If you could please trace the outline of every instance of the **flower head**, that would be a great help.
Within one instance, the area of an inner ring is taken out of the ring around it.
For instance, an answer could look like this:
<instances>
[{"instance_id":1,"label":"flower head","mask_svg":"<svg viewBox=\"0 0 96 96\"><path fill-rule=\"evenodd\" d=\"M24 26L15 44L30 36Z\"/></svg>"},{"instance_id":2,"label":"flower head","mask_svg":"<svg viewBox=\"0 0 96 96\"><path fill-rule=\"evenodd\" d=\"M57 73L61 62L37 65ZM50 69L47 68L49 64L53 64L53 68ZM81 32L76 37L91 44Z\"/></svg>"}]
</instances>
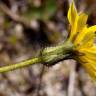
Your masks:
<instances>
[{"instance_id":1,"label":"flower head","mask_svg":"<svg viewBox=\"0 0 96 96\"><path fill-rule=\"evenodd\" d=\"M90 75L92 77L95 79L96 79L96 46L94 42L96 29L96 25L89 27L88 26L86 23L88 18L88 15L82 12L83 13L78 14L73 0L72 0L72 4L71 4L69 9L68 12L68 20L71 26L71 32L69 34L68 42L69 41L73 43L75 47L74 49L76 52L76 58L82 65Z\"/></svg>"}]
</instances>

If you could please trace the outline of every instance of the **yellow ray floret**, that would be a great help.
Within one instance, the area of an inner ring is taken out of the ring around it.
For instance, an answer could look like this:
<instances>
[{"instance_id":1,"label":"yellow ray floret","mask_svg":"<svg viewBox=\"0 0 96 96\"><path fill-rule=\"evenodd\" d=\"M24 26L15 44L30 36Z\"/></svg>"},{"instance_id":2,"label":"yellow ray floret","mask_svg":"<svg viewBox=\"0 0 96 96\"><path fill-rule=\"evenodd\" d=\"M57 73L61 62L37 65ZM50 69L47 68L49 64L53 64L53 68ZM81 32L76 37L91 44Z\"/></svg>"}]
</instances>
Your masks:
<instances>
[{"instance_id":1,"label":"yellow ray floret","mask_svg":"<svg viewBox=\"0 0 96 96\"><path fill-rule=\"evenodd\" d=\"M78 16L76 8L74 4L74 1L72 1L72 5L71 3L68 13L68 19L70 24L73 25L77 16Z\"/></svg>"},{"instance_id":2,"label":"yellow ray floret","mask_svg":"<svg viewBox=\"0 0 96 96\"><path fill-rule=\"evenodd\" d=\"M72 4L70 6L67 17L68 17L69 22L71 26L71 30L72 28L69 39L71 40L76 39L74 37L78 35L78 33L82 31L85 26L87 21L88 15L84 13L81 13L78 15L74 2L72 0Z\"/></svg>"},{"instance_id":3,"label":"yellow ray floret","mask_svg":"<svg viewBox=\"0 0 96 96\"><path fill-rule=\"evenodd\" d=\"M74 44L75 48L74 50L76 50L77 54L76 53L77 57L76 55L78 61L80 61L80 62L90 75L92 77L95 79L96 79L96 43L95 45L94 40L96 36L96 25L89 27L88 26L86 23L88 18L88 15L84 13L82 13L78 14L74 3L74 0L72 0L72 4L70 6L67 17L69 22L71 26L71 30L68 40ZM78 53L84 54L83 55L83 56L79 54Z\"/></svg>"}]
</instances>

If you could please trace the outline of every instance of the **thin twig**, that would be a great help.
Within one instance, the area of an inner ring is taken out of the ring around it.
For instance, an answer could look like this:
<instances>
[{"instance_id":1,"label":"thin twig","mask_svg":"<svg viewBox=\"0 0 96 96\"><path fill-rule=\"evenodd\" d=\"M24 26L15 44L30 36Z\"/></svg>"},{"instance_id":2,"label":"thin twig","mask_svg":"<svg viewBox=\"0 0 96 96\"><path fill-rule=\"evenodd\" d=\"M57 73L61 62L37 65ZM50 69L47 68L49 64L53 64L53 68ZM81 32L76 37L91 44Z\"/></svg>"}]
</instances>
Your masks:
<instances>
[{"instance_id":1,"label":"thin twig","mask_svg":"<svg viewBox=\"0 0 96 96\"><path fill-rule=\"evenodd\" d=\"M30 24L30 22L27 22L23 17L18 15L10 10L5 4L0 2L0 10L5 14L8 16L14 21L23 25L23 26L30 27L31 27Z\"/></svg>"},{"instance_id":2,"label":"thin twig","mask_svg":"<svg viewBox=\"0 0 96 96\"><path fill-rule=\"evenodd\" d=\"M69 80L68 92L68 96L74 96L75 87L76 77L76 62L74 62L71 67L70 75Z\"/></svg>"},{"instance_id":3,"label":"thin twig","mask_svg":"<svg viewBox=\"0 0 96 96\"><path fill-rule=\"evenodd\" d=\"M42 83L42 78L45 70L45 66L43 65L42 64L41 74L40 72L39 80L39 84L38 84L36 92L38 94L35 96L42 96L40 94L40 90L42 86L41 87Z\"/></svg>"}]
</instances>

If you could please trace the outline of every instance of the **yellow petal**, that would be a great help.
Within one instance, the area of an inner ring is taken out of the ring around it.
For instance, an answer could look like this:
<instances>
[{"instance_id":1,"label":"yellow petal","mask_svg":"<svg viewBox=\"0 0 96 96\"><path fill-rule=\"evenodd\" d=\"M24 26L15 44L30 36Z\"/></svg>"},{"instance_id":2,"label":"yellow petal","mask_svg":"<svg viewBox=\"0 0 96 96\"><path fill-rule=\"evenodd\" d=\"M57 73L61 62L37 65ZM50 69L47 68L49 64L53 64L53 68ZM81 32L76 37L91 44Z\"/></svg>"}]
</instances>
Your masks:
<instances>
[{"instance_id":1,"label":"yellow petal","mask_svg":"<svg viewBox=\"0 0 96 96\"><path fill-rule=\"evenodd\" d=\"M88 15L84 13L81 13L79 16L78 22L77 26L78 24L77 31L81 33L82 29L85 27L88 17Z\"/></svg>"},{"instance_id":2,"label":"yellow petal","mask_svg":"<svg viewBox=\"0 0 96 96\"><path fill-rule=\"evenodd\" d=\"M91 59L86 56L83 56L82 58L82 62L83 60L87 63L92 63L94 68L95 68L96 71L96 62L95 61ZM94 67L94 65L95 65L95 66Z\"/></svg>"},{"instance_id":3,"label":"yellow petal","mask_svg":"<svg viewBox=\"0 0 96 96\"><path fill-rule=\"evenodd\" d=\"M82 31L78 34L74 42L75 46L77 44L80 44L84 37L87 32L87 26L85 26Z\"/></svg>"},{"instance_id":4,"label":"yellow petal","mask_svg":"<svg viewBox=\"0 0 96 96\"><path fill-rule=\"evenodd\" d=\"M80 58L81 59L81 61L84 61L81 63L83 67L86 69L87 72L89 73L89 75L96 80L96 62L94 62L93 60L91 60L85 56L84 56ZM85 62L85 63L84 63Z\"/></svg>"},{"instance_id":5,"label":"yellow petal","mask_svg":"<svg viewBox=\"0 0 96 96\"><path fill-rule=\"evenodd\" d=\"M79 33L80 33L85 26L87 21L88 15L84 14L86 13L82 13L79 15L78 16L77 11L75 7L74 3L73 1L69 9L68 14L68 19L71 25L71 29L72 27L69 39L72 41L74 41L76 38L78 34Z\"/></svg>"},{"instance_id":6,"label":"yellow petal","mask_svg":"<svg viewBox=\"0 0 96 96\"><path fill-rule=\"evenodd\" d=\"M74 41L77 34L78 34L77 29L77 23L78 25L77 21L78 23L78 18L80 17L76 16L74 24L71 28L71 32L69 38L67 38L71 41Z\"/></svg>"},{"instance_id":7,"label":"yellow petal","mask_svg":"<svg viewBox=\"0 0 96 96\"><path fill-rule=\"evenodd\" d=\"M71 25L72 27L75 21L76 16L78 15L77 12L74 2L74 0L72 0L72 3L69 8L67 17L68 17L69 22Z\"/></svg>"},{"instance_id":8,"label":"yellow petal","mask_svg":"<svg viewBox=\"0 0 96 96\"><path fill-rule=\"evenodd\" d=\"M91 31L96 32L96 25L89 27L88 29L89 33Z\"/></svg>"},{"instance_id":9,"label":"yellow petal","mask_svg":"<svg viewBox=\"0 0 96 96\"><path fill-rule=\"evenodd\" d=\"M92 54L90 55L96 56L96 46L93 46L89 48L83 48L83 47L77 51L79 51L79 52L87 54Z\"/></svg>"},{"instance_id":10,"label":"yellow petal","mask_svg":"<svg viewBox=\"0 0 96 96\"><path fill-rule=\"evenodd\" d=\"M94 62L96 62L96 55L87 53L86 54L85 56L89 59Z\"/></svg>"},{"instance_id":11,"label":"yellow petal","mask_svg":"<svg viewBox=\"0 0 96 96\"><path fill-rule=\"evenodd\" d=\"M83 41L86 41L87 44L88 40L94 39L92 40L94 40L96 29L96 25L93 26L88 28L88 30L85 36Z\"/></svg>"},{"instance_id":12,"label":"yellow petal","mask_svg":"<svg viewBox=\"0 0 96 96\"><path fill-rule=\"evenodd\" d=\"M76 28L77 34L75 41L74 39L74 44L78 44L83 38L85 35L87 31L87 25L86 24L88 17L89 16L84 13L81 13L79 16L77 23L77 30Z\"/></svg>"},{"instance_id":13,"label":"yellow petal","mask_svg":"<svg viewBox=\"0 0 96 96\"><path fill-rule=\"evenodd\" d=\"M94 45L94 40L96 36L95 31L96 33L96 25L93 26L83 30L81 33L81 35L78 35L78 36L75 43L78 44L76 43L81 43L82 45L83 46L80 46L84 48L85 46L86 48L91 47ZM82 33L84 32L84 34ZM84 30L85 30L86 31L84 31ZM80 37L79 38L79 36L80 36Z\"/></svg>"},{"instance_id":14,"label":"yellow petal","mask_svg":"<svg viewBox=\"0 0 96 96\"><path fill-rule=\"evenodd\" d=\"M95 80L96 80L96 70L95 71L92 65L94 64L90 63L85 63L87 64L82 64L82 65L90 76ZM96 68L96 66L94 67Z\"/></svg>"},{"instance_id":15,"label":"yellow petal","mask_svg":"<svg viewBox=\"0 0 96 96\"><path fill-rule=\"evenodd\" d=\"M86 48L93 46L94 42L94 35L96 35L92 32L88 32L84 38L83 37L82 43L82 47L88 47Z\"/></svg>"}]
</instances>

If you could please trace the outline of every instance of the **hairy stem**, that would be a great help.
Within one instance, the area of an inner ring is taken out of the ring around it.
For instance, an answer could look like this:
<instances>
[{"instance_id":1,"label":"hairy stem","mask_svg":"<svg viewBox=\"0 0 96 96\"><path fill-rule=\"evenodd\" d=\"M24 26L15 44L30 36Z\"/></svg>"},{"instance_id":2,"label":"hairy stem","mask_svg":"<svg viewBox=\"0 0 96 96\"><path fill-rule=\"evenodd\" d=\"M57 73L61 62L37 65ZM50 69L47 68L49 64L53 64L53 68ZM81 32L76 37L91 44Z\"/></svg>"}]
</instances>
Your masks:
<instances>
[{"instance_id":1,"label":"hairy stem","mask_svg":"<svg viewBox=\"0 0 96 96\"><path fill-rule=\"evenodd\" d=\"M38 63L42 62L41 61L41 59L39 58L35 58L28 60L20 62L21 63L13 64L6 66L0 68L0 73L2 73L10 71L24 67Z\"/></svg>"},{"instance_id":2,"label":"hairy stem","mask_svg":"<svg viewBox=\"0 0 96 96\"><path fill-rule=\"evenodd\" d=\"M53 65L62 60L68 59L68 57L70 57L71 52L72 54L73 44L66 42L68 43L66 43L59 45L58 45L54 47L50 47L46 48L41 51L40 56L36 57L37 58L33 58L29 60L28 60L15 64L13 64L6 66L0 68L0 73L11 71L17 69L24 67L28 67L27 66L39 63L43 63L45 65L49 66Z\"/></svg>"}]
</instances>

